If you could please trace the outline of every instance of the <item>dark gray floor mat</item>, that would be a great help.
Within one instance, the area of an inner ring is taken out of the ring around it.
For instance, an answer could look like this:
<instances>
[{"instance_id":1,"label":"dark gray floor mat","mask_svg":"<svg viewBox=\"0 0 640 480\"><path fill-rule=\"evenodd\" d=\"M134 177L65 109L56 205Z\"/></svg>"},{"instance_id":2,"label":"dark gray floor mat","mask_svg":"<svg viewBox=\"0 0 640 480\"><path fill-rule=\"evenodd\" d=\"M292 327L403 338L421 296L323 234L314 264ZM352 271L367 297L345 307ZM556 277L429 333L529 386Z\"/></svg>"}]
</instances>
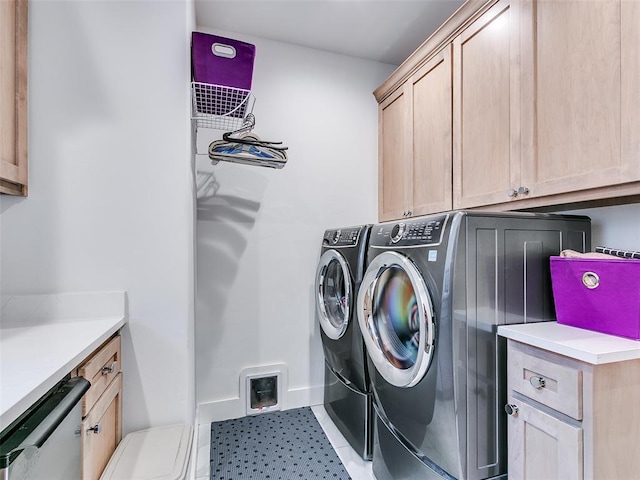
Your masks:
<instances>
[{"instance_id":1,"label":"dark gray floor mat","mask_svg":"<svg viewBox=\"0 0 640 480\"><path fill-rule=\"evenodd\" d=\"M219 422L212 422L211 427L211 480L351 480L309 406L291 410L274 412Z\"/></svg>"}]
</instances>

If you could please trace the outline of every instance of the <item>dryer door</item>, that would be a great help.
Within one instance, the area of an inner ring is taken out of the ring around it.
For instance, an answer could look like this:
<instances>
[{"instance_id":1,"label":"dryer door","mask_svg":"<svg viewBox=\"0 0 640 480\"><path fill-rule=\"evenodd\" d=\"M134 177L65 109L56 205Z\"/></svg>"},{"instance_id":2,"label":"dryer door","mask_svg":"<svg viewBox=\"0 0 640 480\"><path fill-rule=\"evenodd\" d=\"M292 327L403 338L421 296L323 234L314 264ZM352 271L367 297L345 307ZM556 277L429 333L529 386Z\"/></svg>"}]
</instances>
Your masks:
<instances>
[{"instance_id":1,"label":"dryer door","mask_svg":"<svg viewBox=\"0 0 640 480\"><path fill-rule=\"evenodd\" d=\"M367 269L358 294L357 305L358 320L369 355L378 371L386 381L397 387L411 387L417 384L424 376L431 362L434 348L434 328L432 303L425 283L419 271L410 259L396 252L385 252L374 258Z\"/></svg>"},{"instance_id":2,"label":"dryer door","mask_svg":"<svg viewBox=\"0 0 640 480\"><path fill-rule=\"evenodd\" d=\"M352 279L349 267L342 255L334 249L328 250L321 256L316 274L316 303L320 325L324 332L330 339L338 340L345 332L349 323L352 289Z\"/></svg>"}]
</instances>

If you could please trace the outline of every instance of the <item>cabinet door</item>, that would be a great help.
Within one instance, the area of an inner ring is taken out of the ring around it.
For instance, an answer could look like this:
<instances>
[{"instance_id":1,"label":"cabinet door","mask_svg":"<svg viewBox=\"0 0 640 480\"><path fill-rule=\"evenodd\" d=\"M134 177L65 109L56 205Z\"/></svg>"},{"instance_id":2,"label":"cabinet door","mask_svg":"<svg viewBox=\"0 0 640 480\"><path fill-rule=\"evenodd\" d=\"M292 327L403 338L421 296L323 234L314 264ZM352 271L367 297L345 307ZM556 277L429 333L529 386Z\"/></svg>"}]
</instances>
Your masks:
<instances>
[{"instance_id":1,"label":"cabinet door","mask_svg":"<svg viewBox=\"0 0 640 480\"><path fill-rule=\"evenodd\" d=\"M523 73L522 120L522 183L529 188L532 196L538 196L570 192L629 182L640 179L636 144L636 155L623 155L621 145L622 109L629 114L638 110L637 95L634 105L624 103L633 101L632 83L637 83L637 77L627 77L627 83L623 85L621 74L621 21L627 25L626 52L627 73L631 76L638 56L637 26L632 20L621 18L621 0L576 1L558 0L524 1L522 16ZM626 98L622 99L622 89L626 86ZM637 140L637 129L632 136Z\"/></svg>"},{"instance_id":2,"label":"cabinet door","mask_svg":"<svg viewBox=\"0 0 640 480\"><path fill-rule=\"evenodd\" d=\"M622 138L622 156L621 163L628 171L624 176L628 179L636 179L640 178L640 53L640 3L636 0L622 0L621 5L621 80L622 110L621 114Z\"/></svg>"},{"instance_id":3,"label":"cabinet door","mask_svg":"<svg viewBox=\"0 0 640 480\"><path fill-rule=\"evenodd\" d=\"M451 210L452 206L452 87L451 46L449 45L420 69L411 79L412 97L412 196L410 208L411 215L415 216Z\"/></svg>"},{"instance_id":4,"label":"cabinet door","mask_svg":"<svg viewBox=\"0 0 640 480\"><path fill-rule=\"evenodd\" d=\"M454 52L453 77L454 81L453 104L454 149L453 153L454 183L454 209L506 202L512 198L508 196L509 189L518 189L520 176L519 135L519 76L518 4L501 0L464 30L453 42Z\"/></svg>"},{"instance_id":5,"label":"cabinet door","mask_svg":"<svg viewBox=\"0 0 640 480\"><path fill-rule=\"evenodd\" d=\"M406 217L411 175L412 176L409 145L411 133L410 124L410 116L411 92L407 84L395 92L379 106L379 169L378 173L379 183L378 213L380 221L385 221Z\"/></svg>"},{"instance_id":6,"label":"cabinet door","mask_svg":"<svg viewBox=\"0 0 640 480\"><path fill-rule=\"evenodd\" d=\"M509 397L509 404L517 406L518 412L508 419L508 454L509 480L579 480L583 478L583 432L581 428L571 425L543 412L524 402Z\"/></svg>"},{"instance_id":7,"label":"cabinet door","mask_svg":"<svg viewBox=\"0 0 640 480\"><path fill-rule=\"evenodd\" d=\"M82 422L83 439L82 444L82 480L98 480L121 439L122 435L121 429L122 403L122 375L120 372L98 400L92 409Z\"/></svg>"},{"instance_id":8,"label":"cabinet door","mask_svg":"<svg viewBox=\"0 0 640 480\"><path fill-rule=\"evenodd\" d=\"M27 177L27 110L26 106L27 96L27 0L0 0L0 193L19 195L26 195Z\"/></svg>"}]
</instances>

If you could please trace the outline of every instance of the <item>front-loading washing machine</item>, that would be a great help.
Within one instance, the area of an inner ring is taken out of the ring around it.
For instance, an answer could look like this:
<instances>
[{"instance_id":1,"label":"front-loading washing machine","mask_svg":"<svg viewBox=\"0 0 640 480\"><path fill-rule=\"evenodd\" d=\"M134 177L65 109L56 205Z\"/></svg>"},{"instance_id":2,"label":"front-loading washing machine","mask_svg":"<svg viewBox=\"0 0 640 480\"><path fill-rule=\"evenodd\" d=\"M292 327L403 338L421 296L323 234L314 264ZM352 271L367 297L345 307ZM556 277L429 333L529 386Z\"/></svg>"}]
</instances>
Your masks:
<instances>
[{"instance_id":1,"label":"front-loading washing machine","mask_svg":"<svg viewBox=\"0 0 640 480\"><path fill-rule=\"evenodd\" d=\"M473 479L507 478L506 421L503 407L506 402L506 344L496 333L498 325L553 320L554 314L548 258L564 249L589 251L591 240L589 217L523 213L488 213L460 211L373 226L370 236L367 265L357 299L357 316L369 356L375 415L373 470L377 480Z\"/></svg>"},{"instance_id":2,"label":"front-loading washing machine","mask_svg":"<svg viewBox=\"0 0 640 480\"><path fill-rule=\"evenodd\" d=\"M355 311L355 301L364 270L364 265L371 224L344 228L326 230L322 239L321 254L316 273L315 284L316 308L325 360L324 407L330 417L352 447L363 459L370 460L372 453L372 420L373 416L371 386L367 368L365 348Z\"/></svg>"}]
</instances>

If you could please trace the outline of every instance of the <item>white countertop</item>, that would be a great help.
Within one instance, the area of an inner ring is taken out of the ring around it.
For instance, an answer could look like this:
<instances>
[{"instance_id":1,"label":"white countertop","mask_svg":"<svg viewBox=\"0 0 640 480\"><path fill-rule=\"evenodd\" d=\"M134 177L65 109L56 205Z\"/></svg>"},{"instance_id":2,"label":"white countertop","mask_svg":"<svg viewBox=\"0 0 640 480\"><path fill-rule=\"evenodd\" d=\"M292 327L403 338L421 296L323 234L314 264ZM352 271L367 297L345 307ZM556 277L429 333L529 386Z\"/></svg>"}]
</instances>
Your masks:
<instances>
[{"instance_id":1,"label":"white countertop","mask_svg":"<svg viewBox=\"0 0 640 480\"><path fill-rule=\"evenodd\" d=\"M525 324L498 326L498 335L549 351L595 365L635 359L640 359L640 342L624 338L569 326L552 322L541 322Z\"/></svg>"},{"instance_id":2,"label":"white countertop","mask_svg":"<svg viewBox=\"0 0 640 480\"><path fill-rule=\"evenodd\" d=\"M114 315L95 317L81 318L76 315L66 320L61 313L50 321L26 322L22 326L13 315L10 322L4 322L5 318L9 318L7 303L3 303L3 323L0 329L0 432L45 393L74 369L88 356L126 323L124 311L125 293L118 295L109 294L117 300L121 296L121 305L116 306ZM48 295L47 302L52 298Z\"/></svg>"}]
</instances>

